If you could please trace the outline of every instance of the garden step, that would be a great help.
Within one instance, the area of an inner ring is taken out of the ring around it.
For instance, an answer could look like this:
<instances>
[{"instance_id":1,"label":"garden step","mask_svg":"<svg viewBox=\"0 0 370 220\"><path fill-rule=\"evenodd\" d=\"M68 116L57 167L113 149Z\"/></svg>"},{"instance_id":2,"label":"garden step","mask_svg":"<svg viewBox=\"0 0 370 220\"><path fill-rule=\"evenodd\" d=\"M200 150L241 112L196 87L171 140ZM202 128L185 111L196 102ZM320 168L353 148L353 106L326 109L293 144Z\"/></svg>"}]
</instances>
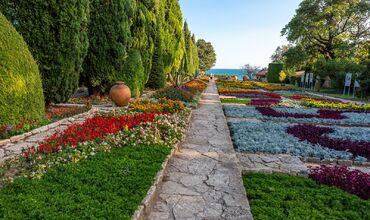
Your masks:
<instances>
[{"instance_id":1,"label":"garden step","mask_svg":"<svg viewBox=\"0 0 370 220\"><path fill-rule=\"evenodd\" d=\"M234 151L230 136L229 131L216 88L215 83L211 82L204 93L200 102L199 108L193 111L189 129L185 139L179 150L175 154L169 165L169 169L165 172L161 187L157 193L158 197L152 208L148 207L149 213L147 213L146 219L158 220L159 219L253 219L250 210L242 180L241 172L238 166L238 160Z\"/></svg>"}]
</instances>

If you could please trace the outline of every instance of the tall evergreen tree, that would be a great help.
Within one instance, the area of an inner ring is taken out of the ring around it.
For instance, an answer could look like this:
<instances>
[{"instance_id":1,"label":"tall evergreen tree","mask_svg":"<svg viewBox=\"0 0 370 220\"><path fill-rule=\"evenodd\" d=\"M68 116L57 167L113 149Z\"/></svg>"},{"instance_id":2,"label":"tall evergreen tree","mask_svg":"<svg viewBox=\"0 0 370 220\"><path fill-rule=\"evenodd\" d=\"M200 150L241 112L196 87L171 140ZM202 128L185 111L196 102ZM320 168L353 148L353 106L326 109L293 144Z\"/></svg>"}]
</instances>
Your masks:
<instances>
[{"instance_id":1,"label":"tall evergreen tree","mask_svg":"<svg viewBox=\"0 0 370 220\"><path fill-rule=\"evenodd\" d=\"M164 71L163 59L162 50L162 41L161 34L159 30L160 25L158 24L157 24L156 28L155 49L152 62L152 67L149 79L147 85L148 87L155 88L155 89L162 88L165 86L166 80L166 75Z\"/></svg>"},{"instance_id":2,"label":"tall evergreen tree","mask_svg":"<svg viewBox=\"0 0 370 220\"><path fill-rule=\"evenodd\" d=\"M92 7L89 28L90 45L87 56L84 62L84 71L81 78L81 82L88 86L90 91L95 93L108 92L115 81L126 81L126 78L130 78L130 75L136 73L129 73L124 71L124 65L127 58L127 52L129 49L131 36L130 31L130 18L134 16L135 10L135 0L114 0L110 1L96 0L91 0Z\"/></svg>"},{"instance_id":3,"label":"tall evergreen tree","mask_svg":"<svg viewBox=\"0 0 370 220\"><path fill-rule=\"evenodd\" d=\"M15 27L21 34L28 45L32 54L37 62L41 73L45 99L47 103L53 102L58 103L67 101L74 92L78 85L79 76L82 71L82 66L88 47L88 38L87 29L89 17L90 0L65 0L61 1L55 0L2 0L0 4L1 9Z\"/></svg>"},{"instance_id":4,"label":"tall evergreen tree","mask_svg":"<svg viewBox=\"0 0 370 220\"><path fill-rule=\"evenodd\" d=\"M191 44L192 48L192 51L191 51L193 55L192 54L193 60L193 64L195 75L198 72L199 68L199 63L198 48L197 48L195 35L193 33L192 38Z\"/></svg>"},{"instance_id":5,"label":"tall evergreen tree","mask_svg":"<svg viewBox=\"0 0 370 220\"><path fill-rule=\"evenodd\" d=\"M143 91L144 90L144 86L143 82L145 77L145 70L143 66L141 57L140 53L137 49L131 48L128 54L128 57L124 65L125 79L124 77L125 82L129 87L131 89L131 93L133 97L139 97Z\"/></svg>"},{"instance_id":6,"label":"tall evergreen tree","mask_svg":"<svg viewBox=\"0 0 370 220\"><path fill-rule=\"evenodd\" d=\"M198 51L199 61L199 66L200 70L204 72L208 70L214 66L216 62L216 54L214 49L211 43L209 42L207 42L203 39L199 39L197 42Z\"/></svg>"},{"instance_id":7,"label":"tall evergreen tree","mask_svg":"<svg viewBox=\"0 0 370 220\"><path fill-rule=\"evenodd\" d=\"M178 0L159 0L159 9L158 13L161 26L161 30L163 51L164 66L164 70L166 74L177 71L181 65L182 57L183 59L185 41L182 29L183 21L181 9Z\"/></svg>"}]
</instances>

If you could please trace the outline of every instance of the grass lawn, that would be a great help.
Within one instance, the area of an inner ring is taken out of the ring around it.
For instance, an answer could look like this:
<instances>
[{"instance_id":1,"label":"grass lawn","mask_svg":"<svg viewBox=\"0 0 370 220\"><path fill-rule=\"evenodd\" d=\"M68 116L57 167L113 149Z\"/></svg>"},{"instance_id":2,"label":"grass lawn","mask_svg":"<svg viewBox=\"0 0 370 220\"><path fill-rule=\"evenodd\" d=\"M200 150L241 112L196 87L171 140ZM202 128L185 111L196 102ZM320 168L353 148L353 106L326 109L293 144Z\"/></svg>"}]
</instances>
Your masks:
<instances>
[{"instance_id":1,"label":"grass lawn","mask_svg":"<svg viewBox=\"0 0 370 220\"><path fill-rule=\"evenodd\" d=\"M58 166L52 169L39 180L32 180L24 178L17 178L14 183L8 185L0 190L0 219L130 219L140 203L146 195L154 180L155 175L161 169L161 165L171 150L166 147L158 145L152 146L133 146L121 148L116 148L108 153L100 153L90 159L84 160L76 164L70 164L62 166Z\"/></svg>"},{"instance_id":2,"label":"grass lawn","mask_svg":"<svg viewBox=\"0 0 370 220\"><path fill-rule=\"evenodd\" d=\"M240 104L248 104L252 101L249 99L233 99L229 98L231 99L221 99L221 103L225 103Z\"/></svg>"},{"instance_id":3,"label":"grass lawn","mask_svg":"<svg viewBox=\"0 0 370 220\"><path fill-rule=\"evenodd\" d=\"M337 188L317 184L313 180L302 177L292 176L285 174L272 174L250 173L243 176L244 183L250 204L252 213L255 220L266 219L354 219L358 220L363 219L370 219L370 200L364 200L354 195L345 192Z\"/></svg>"}]
</instances>

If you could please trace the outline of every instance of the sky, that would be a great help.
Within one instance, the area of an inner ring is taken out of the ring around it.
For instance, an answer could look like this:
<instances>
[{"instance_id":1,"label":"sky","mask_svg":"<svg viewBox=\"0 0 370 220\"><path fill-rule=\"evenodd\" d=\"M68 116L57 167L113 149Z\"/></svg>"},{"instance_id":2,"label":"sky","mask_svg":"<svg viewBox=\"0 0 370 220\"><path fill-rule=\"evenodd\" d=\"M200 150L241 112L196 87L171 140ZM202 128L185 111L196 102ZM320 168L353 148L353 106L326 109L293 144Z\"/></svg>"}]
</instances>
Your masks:
<instances>
[{"instance_id":1,"label":"sky","mask_svg":"<svg viewBox=\"0 0 370 220\"><path fill-rule=\"evenodd\" d=\"M301 0L179 0L182 10L184 19L188 22L190 30L194 33L197 39L204 39L212 43L216 51L217 57L217 62L215 68L239 68L245 64L249 64L262 67L267 67L270 61L270 57L279 45L287 44L286 38L281 36L280 32L285 25L291 20Z\"/></svg>"}]
</instances>

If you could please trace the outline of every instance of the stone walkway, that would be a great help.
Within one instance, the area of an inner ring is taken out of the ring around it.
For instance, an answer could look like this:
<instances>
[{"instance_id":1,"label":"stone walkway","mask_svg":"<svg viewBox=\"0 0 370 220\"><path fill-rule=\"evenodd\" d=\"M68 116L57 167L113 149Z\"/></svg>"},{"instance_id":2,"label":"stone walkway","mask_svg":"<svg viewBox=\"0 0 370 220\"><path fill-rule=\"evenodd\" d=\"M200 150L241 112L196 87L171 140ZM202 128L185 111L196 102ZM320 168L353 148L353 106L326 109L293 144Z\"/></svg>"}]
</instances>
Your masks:
<instances>
[{"instance_id":1,"label":"stone walkway","mask_svg":"<svg viewBox=\"0 0 370 220\"><path fill-rule=\"evenodd\" d=\"M163 185L158 194L158 198L151 211L146 218L151 220L170 219L253 219L250 210L242 180L241 172L238 166L238 160L234 151L228 128L217 91L215 83L211 82L204 93L200 102L199 108L193 111L190 127L185 140L180 149L171 161L169 168L164 175Z\"/></svg>"}]
</instances>

